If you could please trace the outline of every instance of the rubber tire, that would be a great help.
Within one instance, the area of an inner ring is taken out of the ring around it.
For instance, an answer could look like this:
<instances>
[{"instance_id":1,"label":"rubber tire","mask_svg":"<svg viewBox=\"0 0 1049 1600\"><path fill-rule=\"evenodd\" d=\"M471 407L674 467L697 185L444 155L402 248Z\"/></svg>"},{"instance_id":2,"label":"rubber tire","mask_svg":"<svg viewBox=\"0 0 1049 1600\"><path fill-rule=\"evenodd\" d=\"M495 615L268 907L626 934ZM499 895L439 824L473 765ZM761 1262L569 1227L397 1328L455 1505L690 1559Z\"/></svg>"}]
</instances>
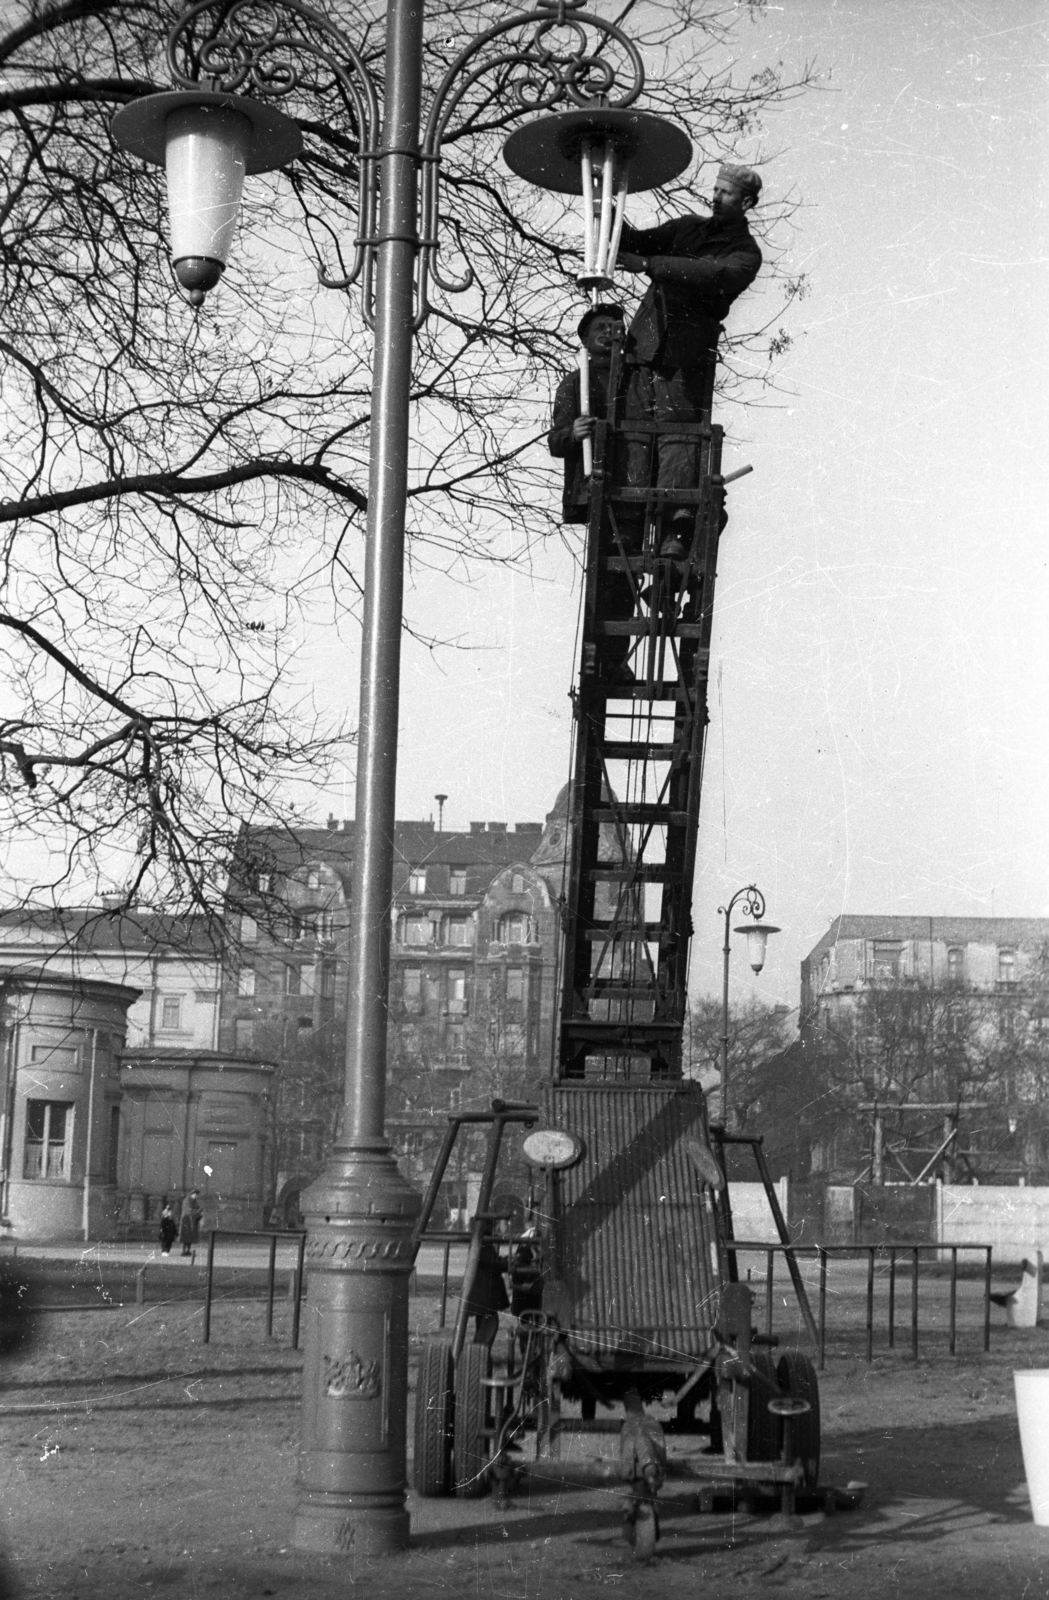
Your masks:
<instances>
[{"instance_id":1,"label":"rubber tire","mask_svg":"<svg viewBox=\"0 0 1049 1600\"><path fill-rule=\"evenodd\" d=\"M799 1352L788 1352L780 1358L777 1368L777 1376L781 1387L790 1397L806 1400L810 1407L809 1412L795 1419L793 1434L795 1456L800 1457L803 1467L805 1488L814 1488L818 1485L821 1447L821 1429L818 1378L814 1365L807 1356Z\"/></svg>"},{"instance_id":2,"label":"rubber tire","mask_svg":"<svg viewBox=\"0 0 1049 1600\"><path fill-rule=\"evenodd\" d=\"M458 1498L480 1498L488 1491L487 1468L490 1442L485 1436L488 1390L483 1382L491 1372L491 1358L489 1350L484 1346L469 1344L464 1346L455 1370L453 1474L454 1492Z\"/></svg>"},{"instance_id":3,"label":"rubber tire","mask_svg":"<svg viewBox=\"0 0 1049 1600\"><path fill-rule=\"evenodd\" d=\"M747 1461L765 1462L778 1461L780 1457L780 1435L779 1420L768 1409L768 1402L775 1398L775 1390L778 1383L777 1369L773 1357L765 1350L751 1350L750 1359L754 1370L767 1381L751 1383L747 1428Z\"/></svg>"},{"instance_id":4,"label":"rubber tire","mask_svg":"<svg viewBox=\"0 0 1049 1600\"><path fill-rule=\"evenodd\" d=\"M447 1340L430 1339L424 1344L419 1363L416 1396L413 1473L413 1483L417 1493L426 1498L444 1496L449 1493L451 1481L453 1372L451 1345Z\"/></svg>"}]
</instances>

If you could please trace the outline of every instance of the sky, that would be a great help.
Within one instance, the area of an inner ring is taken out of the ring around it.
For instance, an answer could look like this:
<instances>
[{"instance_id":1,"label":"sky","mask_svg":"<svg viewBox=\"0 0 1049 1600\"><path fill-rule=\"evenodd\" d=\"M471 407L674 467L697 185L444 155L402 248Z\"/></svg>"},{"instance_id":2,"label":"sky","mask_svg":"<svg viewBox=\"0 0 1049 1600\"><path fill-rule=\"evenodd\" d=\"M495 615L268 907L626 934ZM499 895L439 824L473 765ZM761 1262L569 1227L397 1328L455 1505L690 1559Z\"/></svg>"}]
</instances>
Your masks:
<instances>
[{"instance_id":1,"label":"sky","mask_svg":"<svg viewBox=\"0 0 1049 1600\"><path fill-rule=\"evenodd\" d=\"M742 17L733 35L740 78L780 64L788 77L812 63L819 85L778 110L734 154L762 171L766 200L794 206L791 228L776 235L789 272L805 274L809 292L780 315L781 292L767 273L731 311L730 325L742 329L772 317L792 339L771 390L753 385L750 405L721 404L726 472L749 463L754 471L732 487L716 588L708 735L694 904L693 991L719 992L724 903L750 881L765 892L768 919L779 926L762 976L753 980L737 939L732 994L797 1005L800 961L839 913L1049 916L1049 579L1047 575L1049 215L1049 0L786 0ZM479 567L470 580L410 571L405 601L409 621L456 644L434 652L405 633L397 816L433 817L445 793L444 827L466 829L472 820L542 820L571 771L570 690L576 670L580 540L575 530L533 550L531 570ZM352 639L307 638L299 665L321 707L356 716L358 655ZM315 818L353 816L352 770L315 804ZM555 504L561 470L536 447ZM699 193L709 193L715 165L700 167Z\"/></svg>"},{"instance_id":2,"label":"sky","mask_svg":"<svg viewBox=\"0 0 1049 1600\"><path fill-rule=\"evenodd\" d=\"M767 918L780 926L761 978L752 979L737 940L732 994L797 1005L800 961L839 913L1049 916L1049 651L1046 519L1049 214L1046 203L1049 0L981 0L967 5L916 0L789 0L736 30L740 72L814 62L821 85L771 116L736 157L759 164L767 196L796 202L786 266L807 275L809 293L780 318L793 343L778 369L777 388L714 412L726 430L724 470L750 463L753 473L733 486L717 576L709 725L694 906L693 991L713 993L721 986L722 904L751 880L766 894ZM408 585L408 615L439 617L461 646L435 654L405 640L398 816L436 816L435 793L446 792L445 825L541 819L570 770L569 690L575 668L578 573L571 548L552 540L529 574L484 570L469 587L429 577ZM732 321L775 312L779 291L758 279L759 303L733 308ZM329 808L352 814L351 779Z\"/></svg>"}]
</instances>

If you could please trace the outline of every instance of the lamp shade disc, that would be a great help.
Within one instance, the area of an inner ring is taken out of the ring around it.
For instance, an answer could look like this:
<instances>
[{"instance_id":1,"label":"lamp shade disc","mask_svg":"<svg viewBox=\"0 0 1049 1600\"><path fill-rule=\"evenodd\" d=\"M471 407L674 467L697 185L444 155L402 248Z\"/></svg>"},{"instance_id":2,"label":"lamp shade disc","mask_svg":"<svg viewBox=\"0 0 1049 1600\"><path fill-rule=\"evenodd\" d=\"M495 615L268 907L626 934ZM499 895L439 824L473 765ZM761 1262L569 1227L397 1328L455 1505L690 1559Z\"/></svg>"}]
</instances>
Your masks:
<instances>
[{"instance_id":1,"label":"lamp shade disc","mask_svg":"<svg viewBox=\"0 0 1049 1600\"><path fill-rule=\"evenodd\" d=\"M255 174L284 166L302 152L302 136L298 124L284 114L253 98L203 90L173 90L143 97L124 106L112 119L112 135L120 146L144 160L163 166L166 160L167 120L172 113L195 105L219 107L242 114L251 125L251 138L246 154L245 173Z\"/></svg>"},{"instance_id":2,"label":"lamp shade disc","mask_svg":"<svg viewBox=\"0 0 1049 1600\"><path fill-rule=\"evenodd\" d=\"M545 116L516 129L503 144L503 158L514 173L539 187L567 194L579 194L581 183L580 157L583 138L612 139L620 155L629 162L629 188L632 194L668 183L688 166L694 153L691 141L683 129L665 119L645 112L597 107Z\"/></svg>"}]
</instances>

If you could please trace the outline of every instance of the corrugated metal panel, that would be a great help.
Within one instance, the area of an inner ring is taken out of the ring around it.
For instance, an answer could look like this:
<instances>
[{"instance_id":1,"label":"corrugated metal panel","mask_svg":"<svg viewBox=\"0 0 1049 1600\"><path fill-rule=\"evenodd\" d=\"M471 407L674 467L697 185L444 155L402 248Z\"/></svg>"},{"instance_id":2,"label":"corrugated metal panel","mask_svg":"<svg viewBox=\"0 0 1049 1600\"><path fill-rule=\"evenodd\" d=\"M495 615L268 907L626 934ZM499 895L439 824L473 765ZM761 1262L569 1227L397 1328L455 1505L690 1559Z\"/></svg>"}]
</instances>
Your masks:
<instances>
[{"instance_id":1,"label":"corrugated metal panel","mask_svg":"<svg viewBox=\"0 0 1049 1600\"><path fill-rule=\"evenodd\" d=\"M557 1176L554 1201L557 1276L567 1285L572 1305L571 1323L584 1348L589 1334L595 1352L615 1350L690 1358L705 1350L714 1317L712 1251L714 1230L707 1197L685 1147L686 1139L706 1139L705 1101L698 1086L622 1086L583 1084L550 1089L551 1123L579 1135L587 1150L579 1165Z\"/></svg>"}]
</instances>

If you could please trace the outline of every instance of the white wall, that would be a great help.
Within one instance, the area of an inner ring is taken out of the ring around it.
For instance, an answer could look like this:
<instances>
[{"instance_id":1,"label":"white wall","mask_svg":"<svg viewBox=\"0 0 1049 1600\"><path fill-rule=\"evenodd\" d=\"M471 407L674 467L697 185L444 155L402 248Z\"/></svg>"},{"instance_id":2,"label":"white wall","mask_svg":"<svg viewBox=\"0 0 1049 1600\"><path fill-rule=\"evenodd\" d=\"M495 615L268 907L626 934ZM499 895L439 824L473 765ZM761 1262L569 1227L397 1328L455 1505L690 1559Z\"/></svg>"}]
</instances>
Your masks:
<instances>
[{"instance_id":1,"label":"white wall","mask_svg":"<svg viewBox=\"0 0 1049 1600\"><path fill-rule=\"evenodd\" d=\"M735 1237L740 1240L776 1243L779 1238L763 1185L759 1182L734 1182L729 1184L729 1191ZM785 1176L774 1184L781 1211L787 1216L788 1180Z\"/></svg>"},{"instance_id":2,"label":"white wall","mask_svg":"<svg viewBox=\"0 0 1049 1600\"><path fill-rule=\"evenodd\" d=\"M1032 1249L1040 1249L1049 1258L1049 1187L961 1186L944 1185L940 1191L939 1242L944 1245L971 1243L993 1245L995 1261L1019 1261Z\"/></svg>"}]
</instances>

